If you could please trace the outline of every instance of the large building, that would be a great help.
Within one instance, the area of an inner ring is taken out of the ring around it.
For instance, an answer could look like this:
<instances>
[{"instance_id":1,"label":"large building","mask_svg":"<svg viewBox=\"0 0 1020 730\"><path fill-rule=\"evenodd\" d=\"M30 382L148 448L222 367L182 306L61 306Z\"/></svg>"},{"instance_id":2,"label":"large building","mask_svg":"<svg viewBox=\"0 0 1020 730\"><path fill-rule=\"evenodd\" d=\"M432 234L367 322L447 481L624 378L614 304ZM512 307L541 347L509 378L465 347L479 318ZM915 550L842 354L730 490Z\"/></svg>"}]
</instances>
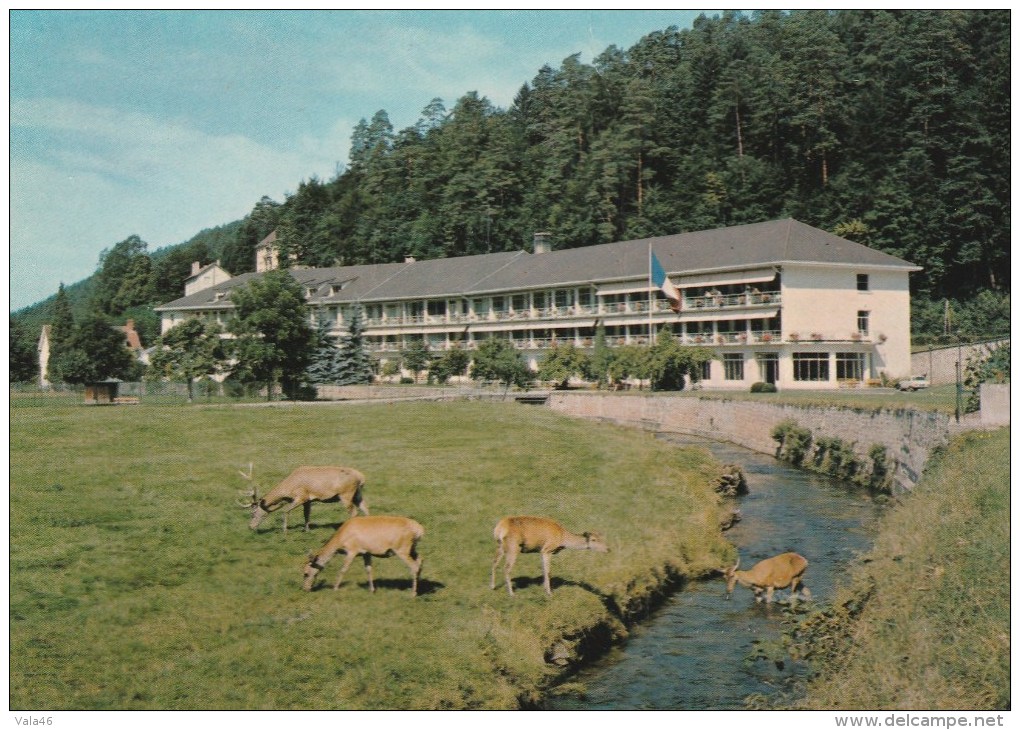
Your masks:
<instances>
[{"instance_id":1,"label":"large building","mask_svg":"<svg viewBox=\"0 0 1020 730\"><path fill-rule=\"evenodd\" d=\"M609 345L646 344L665 326L684 344L711 348L717 356L702 373L704 387L744 389L756 381L772 382L782 389L838 387L910 374L909 273L921 269L905 261L790 219L557 251L550 250L546 234L536 234L533 252L521 251L421 261L326 268L290 268L291 273L305 291L311 321L328 321L336 335L343 334L356 306L362 310L368 348L383 361L394 358L413 340L424 340L434 353L458 346L471 350L488 337L507 337L534 368L551 345L570 343L582 348L592 347L597 327L604 326ZM164 331L186 318L198 316L226 324L231 312L230 291L261 275L273 257L260 248L260 271L233 277L159 307ZM669 300L650 271L653 256L678 292L680 301Z\"/></svg>"}]
</instances>

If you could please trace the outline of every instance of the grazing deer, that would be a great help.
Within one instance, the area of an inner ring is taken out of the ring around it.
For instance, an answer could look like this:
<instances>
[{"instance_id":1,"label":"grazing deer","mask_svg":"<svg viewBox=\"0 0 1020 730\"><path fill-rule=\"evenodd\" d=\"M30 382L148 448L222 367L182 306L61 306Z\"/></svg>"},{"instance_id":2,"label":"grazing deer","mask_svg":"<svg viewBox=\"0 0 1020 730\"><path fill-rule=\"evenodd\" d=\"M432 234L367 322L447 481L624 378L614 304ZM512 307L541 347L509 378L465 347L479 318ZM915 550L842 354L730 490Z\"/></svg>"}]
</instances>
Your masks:
<instances>
[{"instance_id":1,"label":"grazing deer","mask_svg":"<svg viewBox=\"0 0 1020 730\"><path fill-rule=\"evenodd\" d=\"M359 509L365 515L369 514L363 495L365 477L358 470L341 466L302 466L297 468L266 495L260 499L257 494L257 487L252 478L253 465L249 465L249 473L240 472L241 476L252 483L252 491L243 493L247 501L240 502L241 506L253 512L249 528L256 530L265 517L276 510L283 509L283 531L287 531L288 513L299 506L303 507L306 532L310 529L311 502L341 502L353 518Z\"/></svg>"},{"instance_id":2,"label":"grazing deer","mask_svg":"<svg viewBox=\"0 0 1020 730\"><path fill-rule=\"evenodd\" d=\"M505 558L505 582L510 595L514 594L510 577L513 566L519 553L540 552L542 557L545 592L551 596L550 571L551 556L564 549L593 550L597 552L608 552L609 548L601 534L586 532L578 535L568 531L553 519L531 516L512 516L501 519L496 525L493 533L498 545L492 569L490 588L496 588L496 569L501 559Z\"/></svg>"},{"instance_id":3,"label":"grazing deer","mask_svg":"<svg viewBox=\"0 0 1020 730\"><path fill-rule=\"evenodd\" d=\"M724 569L724 575L727 582L727 599L731 598L736 582L754 590L756 602L760 602L762 592L766 591L766 603L771 603L774 590L791 588L791 601L795 600L798 585L802 586L806 597L810 595L808 589L804 586L802 577L808 565L808 561L798 553L788 552L759 562L749 570L738 570L740 559L732 568Z\"/></svg>"},{"instance_id":4,"label":"grazing deer","mask_svg":"<svg viewBox=\"0 0 1020 730\"><path fill-rule=\"evenodd\" d=\"M396 555L410 568L412 575L412 596L416 596L419 577L423 560L416 553L417 542L424 534L424 528L417 522L409 518L397 516L364 516L352 518L343 524L327 542L311 557L304 569L304 591L310 591L318 574L337 552L344 551L346 557L333 585L334 590L338 589L345 573L358 555L362 554L368 578L370 592L375 592L372 569L371 558Z\"/></svg>"}]
</instances>

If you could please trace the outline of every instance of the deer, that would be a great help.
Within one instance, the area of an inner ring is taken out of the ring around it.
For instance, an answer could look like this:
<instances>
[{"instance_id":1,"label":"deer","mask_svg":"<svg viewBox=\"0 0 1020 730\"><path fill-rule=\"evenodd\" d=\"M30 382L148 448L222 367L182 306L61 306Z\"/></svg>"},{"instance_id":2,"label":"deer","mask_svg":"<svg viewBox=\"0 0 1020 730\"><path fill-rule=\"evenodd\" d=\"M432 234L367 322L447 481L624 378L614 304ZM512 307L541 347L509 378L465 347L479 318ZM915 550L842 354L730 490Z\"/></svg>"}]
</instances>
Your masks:
<instances>
[{"instance_id":1,"label":"deer","mask_svg":"<svg viewBox=\"0 0 1020 730\"><path fill-rule=\"evenodd\" d=\"M610 551L605 540L599 533L585 532L579 535L566 530L561 524L549 518L532 516L509 516L501 519L496 525L493 534L498 546L492 568L490 588L496 589L496 570L501 560L505 558L505 583L510 596L514 595L511 579L511 572L519 553L541 552L543 568L543 583L546 594L551 596L550 571L551 556L565 549L588 550L605 553Z\"/></svg>"},{"instance_id":2,"label":"deer","mask_svg":"<svg viewBox=\"0 0 1020 730\"><path fill-rule=\"evenodd\" d=\"M802 556L793 552L787 552L761 561L748 570L738 570L740 562L739 555L735 566L724 570L724 576L727 582L727 599L731 598L734 588L737 583L754 590L756 603L762 600L762 592L766 592L766 604L772 603L773 591L789 587L791 591L791 601L795 600L799 585L803 588L804 596L807 597L811 594L803 583L803 577L809 562Z\"/></svg>"},{"instance_id":3,"label":"deer","mask_svg":"<svg viewBox=\"0 0 1020 730\"><path fill-rule=\"evenodd\" d=\"M410 518L398 516L354 516L338 528L334 534L317 552L312 554L303 571L304 577L303 590L311 591L316 577L337 552L344 552L346 557L333 585L334 590L338 589L345 574L357 556L362 554L367 574L370 592L375 593L371 557L385 557L396 555L408 566L412 575L411 597L416 596L423 559L417 554L416 545L425 532L421 524Z\"/></svg>"},{"instance_id":4,"label":"deer","mask_svg":"<svg viewBox=\"0 0 1020 730\"><path fill-rule=\"evenodd\" d=\"M366 479L362 473L352 468L341 466L300 466L262 498L258 498L257 487L252 478L253 467L250 463L248 473L240 472L241 476L252 483L251 492L243 492L245 500L240 502L241 506L252 511L252 517L248 527L253 530L257 530L261 522L272 512L283 509L283 532L288 532L288 513L299 506L303 506L305 531L310 530L311 502L341 502L344 508L350 510L350 516L354 517L359 510L365 515L369 515L368 506L362 494Z\"/></svg>"}]
</instances>

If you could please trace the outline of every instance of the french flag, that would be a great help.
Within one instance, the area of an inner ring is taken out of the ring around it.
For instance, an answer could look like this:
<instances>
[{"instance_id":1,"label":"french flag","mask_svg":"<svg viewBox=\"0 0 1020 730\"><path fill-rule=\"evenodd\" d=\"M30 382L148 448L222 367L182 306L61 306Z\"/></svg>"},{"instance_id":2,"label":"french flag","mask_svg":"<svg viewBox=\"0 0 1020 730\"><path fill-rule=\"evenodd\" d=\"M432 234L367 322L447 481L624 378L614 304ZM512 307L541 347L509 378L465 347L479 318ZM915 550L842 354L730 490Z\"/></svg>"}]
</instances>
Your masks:
<instances>
[{"instance_id":1,"label":"french flag","mask_svg":"<svg viewBox=\"0 0 1020 730\"><path fill-rule=\"evenodd\" d=\"M655 254L650 252L650 261L651 279L655 287L658 287L670 301L670 306L673 311L679 313L681 309L682 298L679 291L667 276L665 271Z\"/></svg>"}]
</instances>

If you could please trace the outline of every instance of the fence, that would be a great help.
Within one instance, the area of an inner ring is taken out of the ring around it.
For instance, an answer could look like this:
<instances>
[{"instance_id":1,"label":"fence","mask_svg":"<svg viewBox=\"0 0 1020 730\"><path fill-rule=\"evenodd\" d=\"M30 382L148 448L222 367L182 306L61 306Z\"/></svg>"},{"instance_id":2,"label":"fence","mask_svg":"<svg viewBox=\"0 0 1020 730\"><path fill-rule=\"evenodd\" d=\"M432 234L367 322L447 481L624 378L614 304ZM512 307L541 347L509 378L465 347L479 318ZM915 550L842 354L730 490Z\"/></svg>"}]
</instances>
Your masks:
<instances>
[{"instance_id":1,"label":"fence","mask_svg":"<svg viewBox=\"0 0 1020 730\"><path fill-rule=\"evenodd\" d=\"M976 343L945 345L930 345L924 350L914 352L911 357L912 375L927 374L932 385L942 385L955 383L957 378L957 362L961 362L961 368L965 368L971 358L984 356L997 347L1009 343L1009 338Z\"/></svg>"}]
</instances>

